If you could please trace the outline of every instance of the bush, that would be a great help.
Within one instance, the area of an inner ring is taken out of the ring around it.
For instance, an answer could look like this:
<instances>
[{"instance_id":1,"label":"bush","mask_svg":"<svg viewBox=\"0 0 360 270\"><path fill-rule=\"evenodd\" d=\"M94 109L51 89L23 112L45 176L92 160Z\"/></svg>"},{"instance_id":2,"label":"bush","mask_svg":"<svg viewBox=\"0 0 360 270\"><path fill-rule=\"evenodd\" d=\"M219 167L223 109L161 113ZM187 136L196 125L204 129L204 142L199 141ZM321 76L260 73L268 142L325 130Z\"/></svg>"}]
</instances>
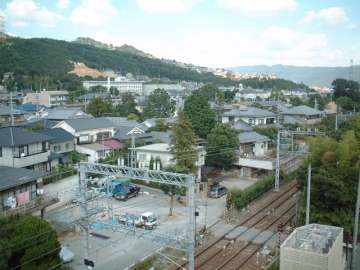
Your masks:
<instances>
[{"instance_id":1,"label":"bush","mask_svg":"<svg viewBox=\"0 0 360 270\"><path fill-rule=\"evenodd\" d=\"M129 269L132 270L147 270L152 269L154 262L157 259L154 257L148 257L148 258L138 263ZM160 269L156 267L153 269L157 270Z\"/></svg>"},{"instance_id":2,"label":"bush","mask_svg":"<svg viewBox=\"0 0 360 270\"><path fill-rule=\"evenodd\" d=\"M228 204L233 204L237 209L241 209L245 207L251 202L256 199L269 190L274 186L274 177L273 175L264 178L260 180L253 185L243 190L232 190L229 194L230 198L227 199Z\"/></svg>"},{"instance_id":3,"label":"bush","mask_svg":"<svg viewBox=\"0 0 360 270\"><path fill-rule=\"evenodd\" d=\"M44 177L43 180L44 185L51 183L76 174L77 172L77 170L73 167L70 165L60 165L52 169L50 174Z\"/></svg>"}]
</instances>

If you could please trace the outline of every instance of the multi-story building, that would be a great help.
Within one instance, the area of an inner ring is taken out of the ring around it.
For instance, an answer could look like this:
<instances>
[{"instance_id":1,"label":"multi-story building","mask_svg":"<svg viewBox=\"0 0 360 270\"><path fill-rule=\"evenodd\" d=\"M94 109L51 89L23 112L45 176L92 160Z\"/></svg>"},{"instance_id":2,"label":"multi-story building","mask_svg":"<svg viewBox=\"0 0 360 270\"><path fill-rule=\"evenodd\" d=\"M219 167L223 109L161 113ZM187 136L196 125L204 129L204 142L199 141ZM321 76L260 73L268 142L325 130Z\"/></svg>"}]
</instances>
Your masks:
<instances>
[{"instance_id":1,"label":"multi-story building","mask_svg":"<svg viewBox=\"0 0 360 270\"><path fill-rule=\"evenodd\" d=\"M57 91L47 91L35 92L27 93L24 99L24 103L30 103L39 105L43 105L47 107L63 106L67 103L69 94L68 91L61 90Z\"/></svg>"},{"instance_id":2,"label":"multi-story building","mask_svg":"<svg viewBox=\"0 0 360 270\"><path fill-rule=\"evenodd\" d=\"M185 87L180 84L174 84L176 83L170 84L172 83L164 84L148 83L150 84L144 84L143 89L144 96L145 95L150 95L154 90L158 89L162 89L168 92L175 93L180 93L184 92L185 88Z\"/></svg>"},{"instance_id":3,"label":"multi-story building","mask_svg":"<svg viewBox=\"0 0 360 270\"><path fill-rule=\"evenodd\" d=\"M5 127L0 129L0 165L19 168L25 168L40 171L50 171L49 161L50 151L49 142L52 138L52 137L42 134L34 132L18 127Z\"/></svg>"},{"instance_id":4,"label":"multi-story building","mask_svg":"<svg viewBox=\"0 0 360 270\"><path fill-rule=\"evenodd\" d=\"M343 252L343 228L317 224L305 225L294 230L291 234L282 244L280 250L280 270L341 270L345 269L345 262Z\"/></svg>"},{"instance_id":5,"label":"multi-story building","mask_svg":"<svg viewBox=\"0 0 360 270\"><path fill-rule=\"evenodd\" d=\"M143 95L143 86L144 82L135 80L128 79L125 77L120 76L112 80L109 78L106 80L98 81L100 80L94 81L83 81L83 85L86 90L89 90L91 87L100 86L104 87L109 90L112 86L113 87L119 90L120 94L123 93L128 92L140 95Z\"/></svg>"},{"instance_id":6,"label":"multi-story building","mask_svg":"<svg viewBox=\"0 0 360 270\"><path fill-rule=\"evenodd\" d=\"M269 144L271 140L267 137L263 135L257 133L253 131L248 131L246 132L241 132L239 135L239 139L240 145L238 154L238 158L235 165L239 166L240 170L240 175L247 177L256 177L264 175L271 173L274 169L274 157L271 157L269 149Z\"/></svg>"},{"instance_id":7,"label":"multi-story building","mask_svg":"<svg viewBox=\"0 0 360 270\"><path fill-rule=\"evenodd\" d=\"M170 145L167 143L156 143L135 148L136 152L138 165L140 168L155 169L160 169L160 163L162 167L166 167L170 165L175 165L176 163L172 154L170 151ZM198 169L197 175L199 180L201 177L201 167L205 164L205 160L206 152L204 146L197 146L196 150L197 152L197 158L196 165ZM150 166L153 161L153 168Z\"/></svg>"},{"instance_id":8,"label":"multi-story building","mask_svg":"<svg viewBox=\"0 0 360 270\"><path fill-rule=\"evenodd\" d=\"M254 107L240 106L227 111L225 111L222 115L222 123L233 123L238 121L242 121L250 125L250 126L271 125L275 123L276 123L276 115L272 112Z\"/></svg>"},{"instance_id":9,"label":"multi-story building","mask_svg":"<svg viewBox=\"0 0 360 270\"><path fill-rule=\"evenodd\" d=\"M50 153L51 153L49 158L51 162L51 168L59 164L64 164L69 162L69 156L71 152L75 151L75 137L71 134L63 129L59 128L54 128L52 129L48 129L40 130L37 132L51 137L53 138L49 141L50 147Z\"/></svg>"}]
</instances>

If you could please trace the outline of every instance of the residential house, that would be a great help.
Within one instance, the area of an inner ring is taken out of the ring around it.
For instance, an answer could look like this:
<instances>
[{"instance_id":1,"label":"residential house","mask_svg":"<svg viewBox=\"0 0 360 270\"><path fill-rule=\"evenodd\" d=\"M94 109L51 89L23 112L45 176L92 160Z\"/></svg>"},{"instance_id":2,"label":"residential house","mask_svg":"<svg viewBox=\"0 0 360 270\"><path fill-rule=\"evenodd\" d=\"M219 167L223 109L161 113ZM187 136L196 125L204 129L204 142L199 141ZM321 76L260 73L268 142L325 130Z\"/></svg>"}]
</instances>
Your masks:
<instances>
[{"instance_id":1,"label":"residential house","mask_svg":"<svg viewBox=\"0 0 360 270\"><path fill-rule=\"evenodd\" d=\"M294 97L305 98L309 95L308 94L306 90L305 89L297 88L298 89L283 90L281 91L284 96Z\"/></svg>"},{"instance_id":2,"label":"residential house","mask_svg":"<svg viewBox=\"0 0 360 270\"><path fill-rule=\"evenodd\" d=\"M48 194L44 194L43 185L43 181L42 179L46 174L42 172L21 168L14 168L6 166L0 166L1 177L0 180L0 213L6 210L6 214L29 214L40 211L43 218L44 216L45 208L60 201L56 196L49 196Z\"/></svg>"},{"instance_id":3,"label":"residential house","mask_svg":"<svg viewBox=\"0 0 360 270\"><path fill-rule=\"evenodd\" d=\"M92 143L109 139L113 137L116 131L115 125L110 121L106 118L103 117L99 118L88 118L68 119L60 122L53 128L61 128L65 130L71 134L76 138L76 144L83 144Z\"/></svg>"},{"instance_id":4,"label":"residential house","mask_svg":"<svg viewBox=\"0 0 360 270\"><path fill-rule=\"evenodd\" d=\"M254 107L241 106L237 106L239 107L234 108L229 111L225 111L222 115L222 123L234 123L238 121L242 121L250 125L250 126L271 125L276 123L276 115L272 112L262 109Z\"/></svg>"},{"instance_id":5,"label":"residential house","mask_svg":"<svg viewBox=\"0 0 360 270\"><path fill-rule=\"evenodd\" d=\"M93 118L93 116L84 112L83 110L79 108L58 107L56 108L48 109L44 111L41 115L41 118L53 121L60 121L72 119Z\"/></svg>"},{"instance_id":6,"label":"residential house","mask_svg":"<svg viewBox=\"0 0 360 270\"><path fill-rule=\"evenodd\" d=\"M325 113L321 111L304 105L300 105L302 106L297 106L289 108L286 108L281 111L282 118L283 118L284 124L313 124L317 123L321 121Z\"/></svg>"},{"instance_id":7,"label":"residential house","mask_svg":"<svg viewBox=\"0 0 360 270\"><path fill-rule=\"evenodd\" d=\"M38 197L38 190L42 188L42 177L46 175L45 173L37 171L20 168L14 168L6 166L0 166L1 177L0 178L0 212L4 210L14 208L25 204Z\"/></svg>"},{"instance_id":8,"label":"residential house","mask_svg":"<svg viewBox=\"0 0 360 270\"><path fill-rule=\"evenodd\" d=\"M271 90L261 89L245 88L247 89L240 89L235 95L234 99L238 101L254 101L259 99L262 100L269 98L270 98L271 94Z\"/></svg>"},{"instance_id":9,"label":"residential house","mask_svg":"<svg viewBox=\"0 0 360 270\"><path fill-rule=\"evenodd\" d=\"M43 105L47 107L63 106L67 103L69 94L68 91L62 90L59 90L55 91L44 91L27 93L24 99L24 103L31 103L39 105Z\"/></svg>"},{"instance_id":10,"label":"residential house","mask_svg":"<svg viewBox=\"0 0 360 270\"><path fill-rule=\"evenodd\" d=\"M88 144L76 145L76 151L86 156L87 156L87 161L93 163L97 162L101 159L106 158L106 156L112 152L112 148L109 146L99 143L92 143Z\"/></svg>"},{"instance_id":11,"label":"residential house","mask_svg":"<svg viewBox=\"0 0 360 270\"><path fill-rule=\"evenodd\" d=\"M25 113L22 111L17 109L13 109L11 112L11 108L7 106L0 104L0 126L6 126L12 123L12 118L13 116L14 124L20 124L25 122Z\"/></svg>"},{"instance_id":12,"label":"residential house","mask_svg":"<svg viewBox=\"0 0 360 270\"><path fill-rule=\"evenodd\" d=\"M50 170L49 162L50 150L49 142L53 139L52 137L39 133L29 131L19 127L5 127L0 129L0 166L6 166L31 169L45 172Z\"/></svg>"},{"instance_id":13,"label":"residential house","mask_svg":"<svg viewBox=\"0 0 360 270\"><path fill-rule=\"evenodd\" d=\"M247 177L256 177L261 175L268 174L274 169L274 158L270 157L269 144L272 141L267 137L265 136L253 131L247 132L241 132L239 135L239 143L240 141L239 154L238 159L235 164L240 167L240 175Z\"/></svg>"},{"instance_id":14,"label":"residential house","mask_svg":"<svg viewBox=\"0 0 360 270\"><path fill-rule=\"evenodd\" d=\"M51 163L51 167L55 167L56 165L69 163L70 159L70 153L75 151L75 137L71 134L63 129L59 128L46 129L37 131L37 132L51 137L53 138L49 141L50 145L50 151L51 153L49 158Z\"/></svg>"},{"instance_id":15,"label":"residential house","mask_svg":"<svg viewBox=\"0 0 360 270\"><path fill-rule=\"evenodd\" d=\"M175 164L174 158L170 150L170 145L167 143L156 143L154 144L147 145L135 148L138 166L141 168L152 169L158 170L167 166ZM206 152L204 146L197 146L196 151L197 149L197 160L196 165L198 169L197 175L199 180L201 177L201 167L205 164L205 160ZM153 168L150 166L153 160Z\"/></svg>"}]
</instances>

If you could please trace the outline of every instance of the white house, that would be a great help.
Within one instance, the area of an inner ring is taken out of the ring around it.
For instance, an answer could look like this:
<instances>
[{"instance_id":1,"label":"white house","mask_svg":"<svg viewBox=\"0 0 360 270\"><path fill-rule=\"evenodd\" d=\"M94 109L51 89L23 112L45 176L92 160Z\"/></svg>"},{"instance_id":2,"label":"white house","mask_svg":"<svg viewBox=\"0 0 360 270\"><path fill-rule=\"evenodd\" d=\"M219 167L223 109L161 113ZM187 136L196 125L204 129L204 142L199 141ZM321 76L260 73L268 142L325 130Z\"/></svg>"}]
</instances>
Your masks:
<instances>
[{"instance_id":1,"label":"white house","mask_svg":"<svg viewBox=\"0 0 360 270\"><path fill-rule=\"evenodd\" d=\"M270 90L260 89L247 88L245 89L240 89L239 92L236 93L234 99L238 101L244 100L247 101L254 101L258 99L262 99L263 100L271 97L271 92Z\"/></svg>"},{"instance_id":2,"label":"white house","mask_svg":"<svg viewBox=\"0 0 360 270\"><path fill-rule=\"evenodd\" d=\"M152 159L154 161L154 165L153 169L160 169L160 162L162 167L164 167L175 164L174 158L170 151L170 145L166 143L156 143L135 148L137 157L138 166L141 168L145 168L149 169L151 164ZM201 177L201 168L205 163L205 158L206 152L203 146L197 146L197 156L198 154L196 165L198 169L198 179L202 178Z\"/></svg>"},{"instance_id":3,"label":"white house","mask_svg":"<svg viewBox=\"0 0 360 270\"><path fill-rule=\"evenodd\" d=\"M76 150L77 152L87 156L88 162L93 162L91 163L97 162L101 159L105 158L112 150L112 148L103 144L97 143L89 143L91 144L78 145L76 146Z\"/></svg>"},{"instance_id":4,"label":"white house","mask_svg":"<svg viewBox=\"0 0 360 270\"><path fill-rule=\"evenodd\" d=\"M270 125L276 123L276 115L272 112L258 108L254 107L240 106L224 112L222 116L222 123L233 123L238 121L242 121L250 125L251 126L266 125Z\"/></svg>"},{"instance_id":5,"label":"white house","mask_svg":"<svg viewBox=\"0 0 360 270\"><path fill-rule=\"evenodd\" d=\"M61 128L65 130L71 134L76 138L77 144L82 144L93 143L99 141L105 140L113 137L116 131L115 125L112 122L105 118L84 118L82 119L70 119L62 121L55 125L54 128Z\"/></svg>"},{"instance_id":6,"label":"white house","mask_svg":"<svg viewBox=\"0 0 360 270\"><path fill-rule=\"evenodd\" d=\"M239 135L239 139L240 145L238 158L235 165L239 166L240 170L240 176L255 177L259 175L267 174L274 169L274 159L269 156L269 143L271 140L267 137L252 131L242 132Z\"/></svg>"}]
</instances>

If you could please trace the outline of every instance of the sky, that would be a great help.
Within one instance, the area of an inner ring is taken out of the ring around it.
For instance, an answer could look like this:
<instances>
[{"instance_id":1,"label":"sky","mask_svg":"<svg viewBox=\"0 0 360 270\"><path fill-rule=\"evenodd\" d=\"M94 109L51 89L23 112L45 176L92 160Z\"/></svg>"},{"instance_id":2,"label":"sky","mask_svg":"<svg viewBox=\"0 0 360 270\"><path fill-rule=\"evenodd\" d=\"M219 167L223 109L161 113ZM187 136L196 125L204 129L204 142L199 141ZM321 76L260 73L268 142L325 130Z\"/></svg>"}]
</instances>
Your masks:
<instances>
[{"instance_id":1,"label":"sky","mask_svg":"<svg viewBox=\"0 0 360 270\"><path fill-rule=\"evenodd\" d=\"M0 0L0 14L5 15L6 31L10 34L26 38L43 37L72 41L79 37L90 37L103 42L118 45L128 44L160 58L172 59L201 66L216 67L230 67L248 65L269 65L280 64L304 66L347 66L352 58L355 64L360 64L360 0L354 0Z\"/></svg>"}]
</instances>

